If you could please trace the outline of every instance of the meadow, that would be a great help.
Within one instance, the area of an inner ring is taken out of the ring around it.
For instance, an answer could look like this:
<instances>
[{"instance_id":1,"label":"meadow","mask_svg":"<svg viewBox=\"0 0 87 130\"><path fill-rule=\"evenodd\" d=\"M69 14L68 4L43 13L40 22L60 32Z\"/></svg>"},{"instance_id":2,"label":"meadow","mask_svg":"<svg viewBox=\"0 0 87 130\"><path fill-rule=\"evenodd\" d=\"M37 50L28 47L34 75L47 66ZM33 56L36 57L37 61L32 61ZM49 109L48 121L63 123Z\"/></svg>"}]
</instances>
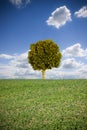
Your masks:
<instances>
[{"instance_id":1,"label":"meadow","mask_svg":"<svg viewBox=\"0 0 87 130\"><path fill-rule=\"evenodd\" d=\"M81 79L83 80L0 80L0 130L87 130L87 82L86 78L85 80Z\"/></svg>"}]
</instances>

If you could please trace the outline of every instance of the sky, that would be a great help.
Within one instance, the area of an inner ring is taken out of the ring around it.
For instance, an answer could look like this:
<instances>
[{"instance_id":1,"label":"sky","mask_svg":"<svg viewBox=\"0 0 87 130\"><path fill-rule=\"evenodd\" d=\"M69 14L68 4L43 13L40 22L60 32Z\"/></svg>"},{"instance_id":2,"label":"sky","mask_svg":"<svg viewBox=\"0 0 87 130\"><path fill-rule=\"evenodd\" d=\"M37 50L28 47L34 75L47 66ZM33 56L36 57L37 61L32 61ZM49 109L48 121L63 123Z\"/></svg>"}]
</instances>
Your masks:
<instances>
[{"instance_id":1,"label":"sky","mask_svg":"<svg viewBox=\"0 0 87 130\"><path fill-rule=\"evenodd\" d=\"M0 79L23 79L21 78L28 79L41 79L41 73L42 72L33 70L31 65L29 64L27 60L28 52L30 49L30 44L35 43L40 40L52 39L60 48L60 50L62 54L62 58L61 63L59 68L54 68L50 70L46 70L46 79L87 79L87 0L0 0Z\"/></svg>"}]
</instances>

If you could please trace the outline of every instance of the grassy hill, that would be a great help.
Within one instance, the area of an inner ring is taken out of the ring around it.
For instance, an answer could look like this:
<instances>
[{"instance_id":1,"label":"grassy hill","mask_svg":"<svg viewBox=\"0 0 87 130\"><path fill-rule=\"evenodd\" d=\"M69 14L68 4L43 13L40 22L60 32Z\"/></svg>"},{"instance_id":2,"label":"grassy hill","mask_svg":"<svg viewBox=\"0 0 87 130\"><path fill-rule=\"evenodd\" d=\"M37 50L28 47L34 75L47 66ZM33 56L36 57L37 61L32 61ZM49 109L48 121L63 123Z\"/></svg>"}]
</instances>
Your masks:
<instances>
[{"instance_id":1,"label":"grassy hill","mask_svg":"<svg viewBox=\"0 0 87 130\"><path fill-rule=\"evenodd\" d=\"M87 130L87 80L0 80L0 130Z\"/></svg>"}]
</instances>

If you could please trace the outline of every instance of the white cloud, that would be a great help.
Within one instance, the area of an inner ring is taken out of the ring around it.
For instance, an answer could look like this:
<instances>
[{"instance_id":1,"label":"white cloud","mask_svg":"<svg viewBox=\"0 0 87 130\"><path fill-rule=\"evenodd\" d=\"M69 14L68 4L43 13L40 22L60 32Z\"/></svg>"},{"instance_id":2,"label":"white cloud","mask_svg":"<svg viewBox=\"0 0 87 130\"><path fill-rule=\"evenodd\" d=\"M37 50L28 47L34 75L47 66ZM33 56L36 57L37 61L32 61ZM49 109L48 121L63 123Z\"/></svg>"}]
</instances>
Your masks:
<instances>
[{"instance_id":1,"label":"white cloud","mask_svg":"<svg viewBox=\"0 0 87 130\"><path fill-rule=\"evenodd\" d=\"M64 58L66 59L62 59L62 60L60 68L54 68L50 70L47 70L46 73L46 78L51 79L83 79L81 78L86 79L87 77L87 70L86 72L87 68L87 61L86 63L82 62L79 58L77 61L77 58Z\"/></svg>"},{"instance_id":2,"label":"white cloud","mask_svg":"<svg viewBox=\"0 0 87 130\"><path fill-rule=\"evenodd\" d=\"M41 77L41 73L38 71L34 71L31 66L28 62L27 60L28 52L23 53L18 55L17 54L13 56L5 54L1 55L3 54L0 55L2 59L4 57L3 61L4 60L9 59L9 62L6 64L0 64L0 78L31 78L29 79L36 78L40 78Z\"/></svg>"},{"instance_id":3,"label":"white cloud","mask_svg":"<svg viewBox=\"0 0 87 130\"><path fill-rule=\"evenodd\" d=\"M64 25L67 23L65 22L71 21L71 15L70 10L65 6L63 6L58 8L54 11L53 11L51 15L46 22L47 22L48 25L51 25L57 28L59 28Z\"/></svg>"},{"instance_id":4,"label":"white cloud","mask_svg":"<svg viewBox=\"0 0 87 130\"><path fill-rule=\"evenodd\" d=\"M87 68L87 65L82 64L82 65L81 67L81 63L80 66L77 68L72 68L68 70L68 68L63 68L59 69L57 68L49 70L46 71L46 78L49 79L83 79L81 78L86 79L87 79L87 70L86 72Z\"/></svg>"},{"instance_id":5,"label":"white cloud","mask_svg":"<svg viewBox=\"0 0 87 130\"><path fill-rule=\"evenodd\" d=\"M84 49L82 48L80 43L77 43L69 47L62 51L62 53L64 57L83 57L87 58L87 49Z\"/></svg>"},{"instance_id":6,"label":"white cloud","mask_svg":"<svg viewBox=\"0 0 87 130\"><path fill-rule=\"evenodd\" d=\"M86 18L87 16L87 6L83 6L82 8L74 13L76 16L77 17L81 17Z\"/></svg>"},{"instance_id":7,"label":"white cloud","mask_svg":"<svg viewBox=\"0 0 87 130\"><path fill-rule=\"evenodd\" d=\"M5 64L0 64L0 78L15 78L14 75L14 73L15 69L13 65Z\"/></svg>"},{"instance_id":8,"label":"white cloud","mask_svg":"<svg viewBox=\"0 0 87 130\"><path fill-rule=\"evenodd\" d=\"M79 77L87 79L87 64L83 66L78 70L79 76Z\"/></svg>"},{"instance_id":9,"label":"white cloud","mask_svg":"<svg viewBox=\"0 0 87 130\"><path fill-rule=\"evenodd\" d=\"M27 52L20 54L12 55L13 58L10 58L6 64L6 58L4 58L5 62L1 63L3 64L0 63L0 78L16 78L21 79L19 78L32 79L40 79L41 77L41 71L37 71L33 70L31 66L28 62L27 60L28 52ZM58 68L54 68L50 70L46 70L46 78L49 79L61 79L65 78L63 79L78 78L87 78L87 63L85 58L84 57L85 61L86 62L82 62L79 58L78 61L76 57L68 57L70 58L65 57L62 59L61 66ZM81 47L80 45L80 49L82 49ZM8 56L7 54L4 55ZM64 49L67 50L67 49L68 48ZM11 56L10 54L9 56Z\"/></svg>"},{"instance_id":10,"label":"white cloud","mask_svg":"<svg viewBox=\"0 0 87 130\"><path fill-rule=\"evenodd\" d=\"M10 59L14 58L14 56L5 54L0 54L0 58L5 59Z\"/></svg>"},{"instance_id":11,"label":"white cloud","mask_svg":"<svg viewBox=\"0 0 87 130\"><path fill-rule=\"evenodd\" d=\"M67 58L69 59L65 59L62 63L62 68L67 69L74 69L79 68L84 65L83 63L79 62L76 61L75 58Z\"/></svg>"},{"instance_id":12,"label":"white cloud","mask_svg":"<svg viewBox=\"0 0 87 130\"><path fill-rule=\"evenodd\" d=\"M15 55L14 59L10 61L10 66L12 64L16 67L21 68L25 68L29 67L27 59L27 55L28 55L26 51L25 53L23 53L19 55Z\"/></svg>"},{"instance_id":13,"label":"white cloud","mask_svg":"<svg viewBox=\"0 0 87 130\"><path fill-rule=\"evenodd\" d=\"M30 0L9 0L10 2L18 8L23 7L21 8L26 7L26 5L30 3Z\"/></svg>"}]
</instances>

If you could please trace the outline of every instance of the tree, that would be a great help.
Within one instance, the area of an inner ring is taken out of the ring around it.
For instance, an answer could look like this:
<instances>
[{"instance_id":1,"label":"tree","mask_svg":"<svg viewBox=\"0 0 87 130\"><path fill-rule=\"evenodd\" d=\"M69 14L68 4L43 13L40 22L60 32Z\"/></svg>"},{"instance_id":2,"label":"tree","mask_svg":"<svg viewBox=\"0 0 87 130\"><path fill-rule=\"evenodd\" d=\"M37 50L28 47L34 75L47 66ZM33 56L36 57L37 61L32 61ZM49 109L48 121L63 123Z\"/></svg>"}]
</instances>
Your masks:
<instances>
[{"instance_id":1,"label":"tree","mask_svg":"<svg viewBox=\"0 0 87 130\"><path fill-rule=\"evenodd\" d=\"M41 70L42 72L42 79L44 79L45 71L48 69L52 69L54 67L59 67L62 56L61 52L60 51L59 46L51 40L42 40L44 41L39 41L33 44L31 44L30 49L30 51L28 53L28 61L32 66L34 70Z\"/></svg>"}]
</instances>

